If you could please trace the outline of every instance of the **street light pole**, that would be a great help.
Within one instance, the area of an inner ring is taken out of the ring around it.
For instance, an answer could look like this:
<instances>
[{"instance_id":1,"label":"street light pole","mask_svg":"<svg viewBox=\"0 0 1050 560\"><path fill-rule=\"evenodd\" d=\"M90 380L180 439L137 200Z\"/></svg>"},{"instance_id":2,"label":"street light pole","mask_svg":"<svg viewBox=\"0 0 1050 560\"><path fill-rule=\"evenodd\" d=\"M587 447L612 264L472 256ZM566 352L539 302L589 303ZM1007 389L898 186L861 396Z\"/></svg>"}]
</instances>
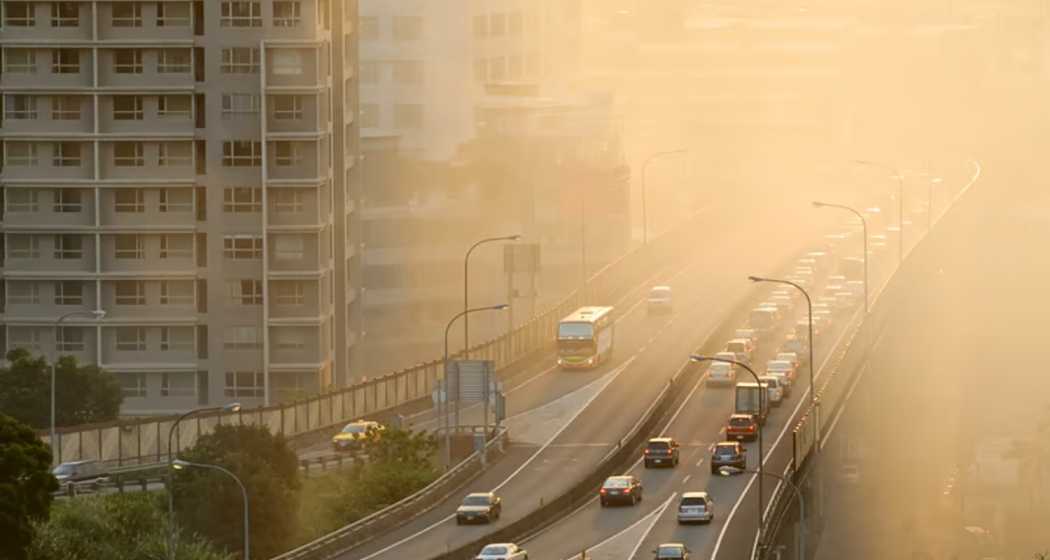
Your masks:
<instances>
[{"instance_id":1,"label":"street light pole","mask_svg":"<svg viewBox=\"0 0 1050 560\"><path fill-rule=\"evenodd\" d=\"M241 490L243 501L243 560L250 560L250 521L249 498L246 488L241 480L233 473L222 466L209 464L196 463L179 459L173 461L171 470L180 470L189 467L215 470L223 473L232 478L237 484Z\"/></svg>"},{"instance_id":2,"label":"street light pole","mask_svg":"<svg viewBox=\"0 0 1050 560\"><path fill-rule=\"evenodd\" d=\"M795 282L779 279L754 276L749 276L748 279L756 283L765 282L781 284L791 286L800 291L804 296L807 302L808 310L808 316L809 338L808 344L809 350L809 373L810 389L809 387L811 409L816 406L815 395L814 356L814 345L813 322L812 304L810 296L804 288Z\"/></svg>"},{"instance_id":3,"label":"street light pole","mask_svg":"<svg viewBox=\"0 0 1050 560\"><path fill-rule=\"evenodd\" d=\"M520 239L521 235L510 235L485 238L474 243L468 250L464 258L464 284L463 299L464 303L463 308L465 312L469 307L469 260L473 251L480 246L487 243L503 241L515 241ZM470 348L469 337L469 317L464 316L464 358L468 357Z\"/></svg>"},{"instance_id":4,"label":"street light pole","mask_svg":"<svg viewBox=\"0 0 1050 560\"><path fill-rule=\"evenodd\" d=\"M869 275L868 252L868 233L866 220L863 214L857 210L851 207L843 205L815 201L811 204L816 208L821 208L825 207L845 210L854 214L861 220L864 240L863 239L864 279L864 300L865 316L869 311L869 294L868 279Z\"/></svg>"},{"instance_id":5,"label":"street light pole","mask_svg":"<svg viewBox=\"0 0 1050 560\"><path fill-rule=\"evenodd\" d=\"M168 506L168 512L170 528L169 541L169 559L174 560L175 556L175 536L176 524L174 512L174 496L173 487L175 464L175 454L178 450L173 451L172 444L174 434L179 423L186 418L198 413L215 411L234 412L239 411L241 407L240 403L235 402L216 407L205 407L193 409L182 414L174 421L169 429L169 436L167 441L168 461L167 482Z\"/></svg>"},{"instance_id":6,"label":"street light pole","mask_svg":"<svg viewBox=\"0 0 1050 560\"><path fill-rule=\"evenodd\" d=\"M899 230L898 234L899 248L899 264L903 264L904 246L904 186L903 177L899 171L894 167L886 164L867 160L854 160L855 164L865 165L880 168L894 173L894 178L898 181L899 197L898 195L899 217Z\"/></svg>"},{"instance_id":7,"label":"street light pole","mask_svg":"<svg viewBox=\"0 0 1050 560\"><path fill-rule=\"evenodd\" d=\"M53 462L59 457L57 444L56 423L56 363L58 359L59 349L59 342L62 322L68 318L76 316L87 316L93 318L97 321L103 319L106 314L105 310L100 309L92 311L74 311L63 315L58 318L55 323L55 359L51 361L50 368L50 443Z\"/></svg>"},{"instance_id":8,"label":"street light pole","mask_svg":"<svg viewBox=\"0 0 1050 560\"><path fill-rule=\"evenodd\" d=\"M765 409L765 401L767 397L766 393L758 376L751 367L742 362L726 358L712 357L697 355L691 355L690 360L697 363L707 361L711 361L729 363L743 368L751 374L758 386L760 412ZM756 421L757 431L758 453L758 471L760 474L764 472L762 424ZM758 476L758 514L759 524L761 525L764 516L763 503L763 484L762 477Z\"/></svg>"},{"instance_id":9,"label":"street light pole","mask_svg":"<svg viewBox=\"0 0 1050 560\"><path fill-rule=\"evenodd\" d=\"M769 476L778 479L793 491L798 499L800 520L799 523L799 538L797 542L797 560L804 560L806 551L805 537L807 532L805 525L806 521L805 506L804 497L799 487L788 478L774 473L762 472L751 469L743 469L727 466L719 469L719 473L723 476L730 476L734 474L752 474L760 476Z\"/></svg>"},{"instance_id":10,"label":"street light pole","mask_svg":"<svg viewBox=\"0 0 1050 560\"><path fill-rule=\"evenodd\" d=\"M674 150L664 151L654 153L647 157L642 166L642 179L641 183L642 205L643 237L643 245L647 245L648 239L648 232L646 182L646 174L648 166L654 159L663 156L686 153L686 149L678 149Z\"/></svg>"},{"instance_id":11,"label":"street light pole","mask_svg":"<svg viewBox=\"0 0 1050 560\"><path fill-rule=\"evenodd\" d=\"M442 364L444 369L445 393L446 393L442 413L445 430L445 467L450 466L451 458L451 438L448 414L448 400L451 396L448 376L449 352L449 333L452 326L457 319L476 312L504 310L510 306L504 303L497 305L465 309L452 317L446 326L444 340L444 356ZM457 397L455 408L455 422L458 430L459 424L459 401ZM460 373L457 368L457 379L456 390L459 391ZM487 424L487 413L486 415L486 426ZM441 404L441 398L438 403Z\"/></svg>"}]
</instances>

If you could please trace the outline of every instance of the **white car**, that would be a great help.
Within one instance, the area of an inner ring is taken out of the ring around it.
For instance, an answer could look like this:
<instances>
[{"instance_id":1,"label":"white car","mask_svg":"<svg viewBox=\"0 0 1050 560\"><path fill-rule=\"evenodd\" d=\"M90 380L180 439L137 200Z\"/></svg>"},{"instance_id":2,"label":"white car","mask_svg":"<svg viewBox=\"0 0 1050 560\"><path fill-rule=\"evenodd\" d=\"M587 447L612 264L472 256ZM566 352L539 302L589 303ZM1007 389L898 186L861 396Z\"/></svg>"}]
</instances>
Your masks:
<instances>
[{"instance_id":1,"label":"white car","mask_svg":"<svg viewBox=\"0 0 1050 560\"><path fill-rule=\"evenodd\" d=\"M766 375L780 374L784 375L788 388L792 384L797 373L797 370L792 362L785 360L768 360L766 367Z\"/></svg>"},{"instance_id":2,"label":"white car","mask_svg":"<svg viewBox=\"0 0 1050 560\"><path fill-rule=\"evenodd\" d=\"M762 376L759 378L763 385L767 387L767 394L769 402L773 406L779 406L784 397L782 381L786 375L778 373Z\"/></svg>"},{"instance_id":3,"label":"white car","mask_svg":"<svg viewBox=\"0 0 1050 560\"><path fill-rule=\"evenodd\" d=\"M739 329L736 329L734 333L733 338L740 338L747 339L751 341L753 346L757 344L758 340L758 336L757 332L753 329L747 328L743 328Z\"/></svg>"},{"instance_id":4,"label":"white car","mask_svg":"<svg viewBox=\"0 0 1050 560\"><path fill-rule=\"evenodd\" d=\"M513 543L493 543L485 546L475 558L475 560L528 560L528 554L526 550Z\"/></svg>"},{"instance_id":5,"label":"white car","mask_svg":"<svg viewBox=\"0 0 1050 560\"><path fill-rule=\"evenodd\" d=\"M796 369L800 366L800 362L798 354L795 352L778 352L774 360L775 361L788 361L792 363Z\"/></svg>"},{"instance_id":6,"label":"white car","mask_svg":"<svg viewBox=\"0 0 1050 560\"><path fill-rule=\"evenodd\" d=\"M731 386L735 384L736 372L732 364L722 362L712 361L709 366L707 372L707 385L724 385Z\"/></svg>"},{"instance_id":7,"label":"white car","mask_svg":"<svg viewBox=\"0 0 1050 560\"><path fill-rule=\"evenodd\" d=\"M713 520L713 501L706 492L685 492L682 496L679 505L677 519L680 524L695 522L708 523Z\"/></svg>"},{"instance_id":8,"label":"white car","mask_svg":"<svg viewBox=\"0 0 1050 560\"><path fill-rule=\"evenodd\" d=\"M664 313L672 311L672 289L668 286L661 285L652 287L647 300L647 311L650 313Z\"/></svg>"}]
</instances>

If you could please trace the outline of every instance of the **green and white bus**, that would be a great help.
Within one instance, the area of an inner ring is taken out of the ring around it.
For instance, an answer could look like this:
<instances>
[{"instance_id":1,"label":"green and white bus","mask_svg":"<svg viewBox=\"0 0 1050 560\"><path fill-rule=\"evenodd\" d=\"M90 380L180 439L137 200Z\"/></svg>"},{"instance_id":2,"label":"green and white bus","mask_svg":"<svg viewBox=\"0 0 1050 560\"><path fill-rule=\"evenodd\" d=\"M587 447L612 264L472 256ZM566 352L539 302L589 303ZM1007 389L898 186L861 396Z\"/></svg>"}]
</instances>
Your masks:
<instances>
[{"instance_id":1,"label":"green and white bus","mask_svg":"<svg viewBox=\"0 0 1050 560\"><path fill-rule=\"evenodd\" d=\"M613 350L614 335L613 308L589 306L580 308L559 322L557 336L558 364L562 369L585 368L595 367L609 359Z\"/></svg>"}]
</instances>

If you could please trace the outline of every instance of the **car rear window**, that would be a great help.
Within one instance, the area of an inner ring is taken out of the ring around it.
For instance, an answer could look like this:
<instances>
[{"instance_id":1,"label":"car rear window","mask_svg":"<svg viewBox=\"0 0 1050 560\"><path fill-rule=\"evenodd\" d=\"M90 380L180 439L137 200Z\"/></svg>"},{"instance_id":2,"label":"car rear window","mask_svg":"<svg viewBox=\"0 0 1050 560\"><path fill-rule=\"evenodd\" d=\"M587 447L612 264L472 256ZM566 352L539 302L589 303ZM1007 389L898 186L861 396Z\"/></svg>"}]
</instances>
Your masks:
<instances>
[{"instance_id":1,"label":"car rear window","mask_svg":"<svg viewBox=\"0 0 1050 560\"><path fill-rule=\"evenodd\" d=\"M751 420L744 418L731 418L729 423L733 426L738 427L745 427L751 424L752 422Z\"/></svg>"},{"instance_id":2,"label":"car rear window","mask_svg":"<svg viewBox=\"0 0 1050 560\"><path fill-rule=\"evenodd\" d=\"M648 449L665 450L671 446L666 442L648 442Z\"/></svg>"},{"instance_id":3,"label":"car rear window","mask_svg":"<svg viewBox=\"0 0 1050 560\"><path fill-rule=\"evenodd\" d=\"M629 485L629 481L626 479L607 479L603 486L606 488L627 488Z\"/></svg>"},{"instance_id":4,"label":"car rear window","mask_svg":"<svg viewBox=\"0 0 1050 560\"><path fill-rule=\"evenodd\" d=\"M508 547L504 546L496 546L490 545L485 547L482 551L481 555L504 555L508 553Z\"/></svg>"},{"instance_id":5,"label":"car rear window","mask_svg":"<svg viewBox=\"0 0 1050 560\"><path fill-rule=\"evenodd\" d=\"M682 499L681 504L683 506L705 506L706 504L703 498L697 497L686 497Z\"/></svg>"},{"instance_id":6,"label":"car rear window","mask_svg":"<svg viewBox=\"0 0 1050 560\"><path fill-rule=\"evenodd\" d=\"M715 453L718 455L731 455L736 453L736 445L720 445L716 447Z\"/></svg>"},{"instance_id":7,"label":"car rear window","mask_svg":"<svg viewBox=\"0 0 1050 560\"><path fill-rule=\"evenodd\" d=\"M467 496L464 500L463 504L469 506L480 506L489 505L489 498L486 496Z\"/></svg>"}]
</instances>

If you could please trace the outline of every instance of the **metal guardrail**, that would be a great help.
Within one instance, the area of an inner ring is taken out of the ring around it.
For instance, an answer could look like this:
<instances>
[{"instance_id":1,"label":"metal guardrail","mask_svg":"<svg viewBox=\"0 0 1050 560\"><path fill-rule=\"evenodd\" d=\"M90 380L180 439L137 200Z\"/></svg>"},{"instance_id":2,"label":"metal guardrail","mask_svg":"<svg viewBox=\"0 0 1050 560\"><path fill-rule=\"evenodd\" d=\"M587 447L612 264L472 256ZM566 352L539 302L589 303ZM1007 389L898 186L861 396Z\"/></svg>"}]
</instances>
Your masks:
<instances>
[{"instance_id":1,"label":"metal guardrail","mask_svg":"<svg viewBox=\"0 0 1050 560\"><path fill-rule=\"evenodd\" d=\"M443 368L441 360L435 360L296 402L229 413L200 414L180 423L175 433L173 445L175 452L193 446L198 438L222 424L262 425L290 439L310 436L356 418L372 416L413 403L428 401ZM494 361L497 371L501 371L552 347L557 321L582 304L607 304L619 293L638 287L658 263L665 262L676 250L685 249L680 233L699 219L699 212L652 240L648 245L635 248L593 274L585 287L569 294L560 302L511 332L470 348L472 358ZM145 463L166 460L168 444L167 435L175 417L163 417L62 428L58 430L55 463L90 459L113 465ZM49 444L49 434L39 431L40 438Z\"/></svg>"},{"instance_id":2,"label":"metal guardrail","mask_svg":"<svg viewBox=\"0 0 1050 560\"><path fill-rule=\"evenodd\" d=\"M339 554L370 540L375 536L428 511L450 494L456 491L482 471L481 451L475 451L428 486L401 500L353 523L279 556L273 560L298 560L306 558L325 558ZM507 429L503 426L486 444L484 452L488 456L502 454L507 440Z\"/></svg>"}]
</instances>

